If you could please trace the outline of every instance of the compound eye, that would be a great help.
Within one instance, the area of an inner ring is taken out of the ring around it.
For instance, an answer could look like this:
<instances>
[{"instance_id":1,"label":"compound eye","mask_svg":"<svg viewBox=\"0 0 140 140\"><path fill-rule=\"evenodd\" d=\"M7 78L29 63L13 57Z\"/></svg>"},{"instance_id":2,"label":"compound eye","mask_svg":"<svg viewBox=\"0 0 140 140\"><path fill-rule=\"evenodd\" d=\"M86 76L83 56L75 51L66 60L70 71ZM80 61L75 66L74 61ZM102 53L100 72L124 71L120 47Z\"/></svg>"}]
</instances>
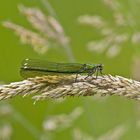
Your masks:
<instances>
[{"instance_id":1,"label":"compound eye","mask_svg":"<svg viewBox=\"0 0 140 140\"><path fill-rule=\"evenodd\" d=\"M104 67L100 66L100 70L104 69L102 68Z\"/></svg>"}]
</instances>

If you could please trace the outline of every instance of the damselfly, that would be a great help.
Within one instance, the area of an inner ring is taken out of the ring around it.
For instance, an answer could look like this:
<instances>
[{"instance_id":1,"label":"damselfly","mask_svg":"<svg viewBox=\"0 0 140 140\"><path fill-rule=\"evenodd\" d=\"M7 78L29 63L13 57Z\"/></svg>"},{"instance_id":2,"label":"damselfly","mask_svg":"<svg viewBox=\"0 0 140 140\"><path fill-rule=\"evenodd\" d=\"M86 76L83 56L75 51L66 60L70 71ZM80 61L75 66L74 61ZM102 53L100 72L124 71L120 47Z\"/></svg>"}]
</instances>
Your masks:
<instances>
[{"instance_id":1,"label":"damselfly","mask_svg":"<svg viewBox=\"0 0 140 140\"><path fill-rule=\"evenodd\" d=\"M103 64L88 64L72 63L60 63L44 61L40 60L30 59L25 59L22 63L20 72L22 77L26 78L38 76L48 75L52 75L69 74L76 74L76 78L77 80L77 75L80 74L86 73L88 78L90 76L91 76L96 73L96 79L98 75L98 73L102 74L103 66Z\"/></svg>"}]
</instances>

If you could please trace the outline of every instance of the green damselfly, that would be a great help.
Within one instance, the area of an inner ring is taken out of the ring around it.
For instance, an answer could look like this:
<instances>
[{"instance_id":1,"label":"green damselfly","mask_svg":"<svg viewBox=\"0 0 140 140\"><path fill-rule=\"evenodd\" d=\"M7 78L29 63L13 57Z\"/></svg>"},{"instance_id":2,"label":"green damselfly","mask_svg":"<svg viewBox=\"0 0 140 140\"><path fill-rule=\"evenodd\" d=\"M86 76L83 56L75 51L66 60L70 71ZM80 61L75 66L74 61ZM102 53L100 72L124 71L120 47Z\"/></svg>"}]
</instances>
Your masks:
<instances>
[{"instance_id":1,"label":"green damselfly","mask_svg":"<svg viewBox=\"0 0 140 140\"><path fill-rule=\"evenodd\" d=\"M86 73L88 78L90 76L91 76L96 73L96 79L98 75L98 73L102 74L103 66L103 64L88 64L72 63L62 63L50 62L42 60L29 59L25 59L22 63L20 72L22 77L26 78L39 76L48 75L52 75L69 74L76 74L76 80L79 73L80 74Z\"/></svg>"}]
</instances>

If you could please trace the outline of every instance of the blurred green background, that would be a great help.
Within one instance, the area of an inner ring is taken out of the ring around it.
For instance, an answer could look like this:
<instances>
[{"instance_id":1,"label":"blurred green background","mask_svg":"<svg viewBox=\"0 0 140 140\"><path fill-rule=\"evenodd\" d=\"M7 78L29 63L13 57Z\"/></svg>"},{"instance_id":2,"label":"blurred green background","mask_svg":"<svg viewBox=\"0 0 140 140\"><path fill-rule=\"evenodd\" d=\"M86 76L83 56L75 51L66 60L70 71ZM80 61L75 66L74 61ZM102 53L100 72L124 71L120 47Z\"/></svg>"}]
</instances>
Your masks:
<instances>
[{"instance_id":1,"label":"blurred green background","mask_svg":"<svg viewBox=\"0 0 140 140\"><path fill-rule=\"evenodd\" d=\"M23 59L28 58L32 58L41 59L58 62L71 62L63 47L59 46L50 48L46 53L42 54L36 53L30 45L22 44L19 39L13 32L2 25L2 22L7 20L23 26L29 29L35 30L27 20L26 17L21 14L17 8L18 4L22 4L28 7L37 7L44 12L46 16L51 14L47 8L48 1L57 16L57 20L59 21L70 40L69 47L70 47L76 62L85 63L104 63L104 74L120 75L129 78L139 79L139 57L140 53L139 40L135 43L133 43L134 34L140 31L139 23L140 1L136 0L123 1L119 0L112 0L114 6L119 5L115 10L107 4L108 0L86 0L88 1L74 0L69 1L63 0L42 1L34 0L31 1L27 0L3 0L0 5L0 17L1 21L0 30L0 82L6 84L12 82L23 80L19 73L20 64ZM140 106L139 102L120 97L114 96L106 98L104 97L83 97L68 98L63 101L56 101L48 99L48 100L37 102L34 106L32 98L30 97L23 98L19 96L5 101L0 101L0 138L3 140L20 140L24 139L31 140L56 140L60 139L75 140L106 140L110 138L110 140L138 140L140 137ZM95 40L101 42L106 36L102 35L99 29L94 26L83 25L78 22L78 18L83 15L91 15L89 16L97 15L103 18L106 23L116 34L128 34L126 41L117 46L121 48L119 53L113 57L109 57L106 52L107 52L110 46L101 53L94 51L90 51L87 46L87 43ZM65 126L68 121L58 123L56 129L52 130L46 129L44 127L44 121L57 115L68 114L64 118L70 117L70 114L78 107L82 109L81 113L76 119L71 121L69 125ZM116 25L113 11L114 12L119 13L125 21L124 25Z\"/></svg>"}]
</instances>

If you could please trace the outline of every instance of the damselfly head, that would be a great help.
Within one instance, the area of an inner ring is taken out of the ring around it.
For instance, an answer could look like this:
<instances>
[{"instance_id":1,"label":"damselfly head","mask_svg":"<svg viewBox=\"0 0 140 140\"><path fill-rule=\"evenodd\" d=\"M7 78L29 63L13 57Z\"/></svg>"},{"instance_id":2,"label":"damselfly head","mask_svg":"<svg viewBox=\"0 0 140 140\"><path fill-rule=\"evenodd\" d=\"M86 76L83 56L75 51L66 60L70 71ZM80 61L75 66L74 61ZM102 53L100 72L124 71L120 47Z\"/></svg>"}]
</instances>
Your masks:
<instances>
[{"instance_id":1,"label":"damselfly head","mask_svg":"<svg viewBox=\"0 0 140 140\"><path fill-rule=\"evenodd\" d=\"M103 69L104 65L102 64L96 64L96 68L100 70L101 72Z\"/></svg>"},{"instance_id":2,"label":"damselfly head","mask_svg":"<svg viewBox=\"0 0 140 140\"><path fill-rule=\"evenodd\" d=\"M96 67L103 67L105 65L101 64L96 64Z\"/></svg>"}]
</instances>

